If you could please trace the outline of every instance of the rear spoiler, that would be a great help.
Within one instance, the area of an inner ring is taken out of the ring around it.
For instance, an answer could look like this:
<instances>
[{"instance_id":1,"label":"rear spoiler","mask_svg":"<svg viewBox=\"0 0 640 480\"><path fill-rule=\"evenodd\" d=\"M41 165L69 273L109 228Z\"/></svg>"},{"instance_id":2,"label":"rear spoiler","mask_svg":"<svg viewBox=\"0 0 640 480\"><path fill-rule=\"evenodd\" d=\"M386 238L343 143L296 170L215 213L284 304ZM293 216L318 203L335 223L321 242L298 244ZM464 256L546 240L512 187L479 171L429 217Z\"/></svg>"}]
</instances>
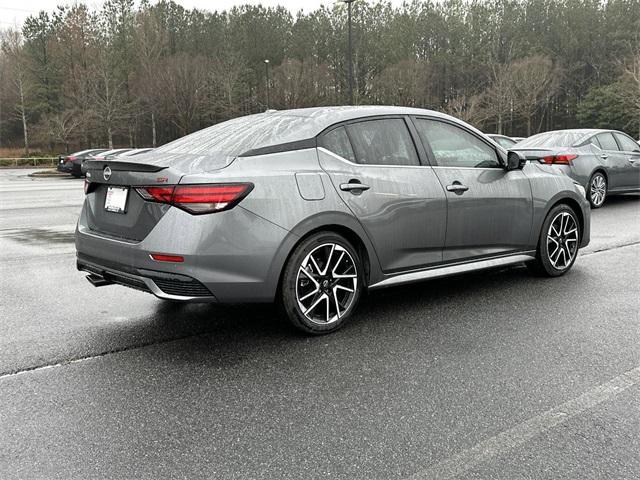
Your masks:
<instances>
[{"instance_id":1,"label":"rear spoiler","mask_svg":"<svg viewBox=\"0 0 640 480\"><path fill-rule=\"evenodd\" d=\"M167 166L161 166L136 162L130 162L114 160L86 160L82 166L82 170L85 171L93 169L102 170L108 166L114 171L146 172L157 172L167 168Z\"/></svg>"}]
</instances>

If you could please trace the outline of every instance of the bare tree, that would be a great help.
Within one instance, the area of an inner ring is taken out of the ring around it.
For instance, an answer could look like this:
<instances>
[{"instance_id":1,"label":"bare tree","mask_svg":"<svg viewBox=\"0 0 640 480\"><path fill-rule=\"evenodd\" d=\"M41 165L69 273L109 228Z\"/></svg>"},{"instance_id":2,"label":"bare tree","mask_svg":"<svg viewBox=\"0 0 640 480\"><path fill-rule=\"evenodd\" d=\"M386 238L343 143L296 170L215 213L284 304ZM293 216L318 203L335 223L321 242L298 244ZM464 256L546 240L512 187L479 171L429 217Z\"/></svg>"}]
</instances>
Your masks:
<instances>
[{"instance_id":1,"label":"bare tree","mask_svg":"<svg viewBox=\"0 0 640 480\"><path fill-rule=\"evenodd\" d=\"M623 100L630 105L633 110L638 123L638 138L640 138L640 46L638 46L635 53L630 57L624 60L621 64L623 73L620 79L621 88L620 88Z\"/></svg>"},{"instance_id":2,"label":"bare tree","mask_svg":"<svg viewBox=\"0 0 640 480\"><path fill-rule=\"evenodd\" d=\"M22 123L23 132L24 150L25 155L29 155L29 138L27 118L28 112L26 101L29 93L29 85L27 77L27 72L25 64L25 60L22 49L22 38L20 32L11 29L4 32L2 40L2 50L8 61L8 76L17 98L14 109L14 115L20 119Z\"/></svg>"},{"instance_id":3,"label":"bare tree","mask_svg":"<svg viewBox=\"0 0 640 480\"><path fill-rule=\"evenodd\" d=\"M483 94L477 95L462 95L458 96L453 99L448 101L444 108L445 112L475 126L479 126L480 125L491 116L491 112L485 108L485 100Z\"/></svg>"},{"instance_id":4,"label":"bare tree","mask_svg":"<svg viewBox=\"0 0 640 480\"><path fill-rule=\"evenodd\" d=\"M45 141L53 140L56 142L64 144L66 152L69 153L69 146L77 137L84 118L82 114L76 110L65 110L64 112L45 115L36 126L36 130L40 137Z\"/></svg>"},{"instance_id":5,"label":"bare tree","mask_svg":"<svg viewBox=\"0 0 640 480\"><path fill-rule=\"evenodd\" d=\"M95 70L91 76L91 94L96 120L107 140L109 148L113 148L113 141L114 135L122 130L130 113L124 89L124 83L118 80L113 76L107 60L103 55Z\"/></svg>"},{"instance_id":6,"label":"bare tree","mask_svg":"<svg viewBox=\"0 0 640 480\"><path fill-rule=\"evenodd\" d=\"M192 57L181 54L166 58L159 68L159 74L162 86L162 94L166 101L168 112L173 123L179 130L182 136L194 130L201 115L207 108L207 83L209 67L209 61L203 57Z\"/></svg>"},{"instance_id":7,"label":"bare tree","mask_svg":"<svg viewBox=\"0 0 640 480\"><path fill-rule=\"evenodd\" d=\"M423 107L428 103L429 93L428 89L430 72L428 62L421 60L412 60L405 60L389 66L382 71L372 82L371 94L377 103L381 103L393 105L401 105L415 107Z\"/></svg>"},{"instance_id":8,"label":"bare tree","mask_svg":"<svg viewBox=\"0 0 640 480\"><path fill-rule=\"evenodd\" d=\"M532 123L535 115L540 111L546 109L550 100L558 90L561 70L554 65L551 59L545 56L533 56L514 62L510 68L510 74L514 95L514 110L525 119L528 137L532 134Z\"/></svg>"},{"instance_id":9,"label":"bare tree","mask_svg":"<svg viewBox=\"0 0 640 480\"><path fill-rule=\"evenodd\" d=\"M497 134L503 134L505 119L510 114L513 107L514 89L512 68L510 64L491 63L490 68L490 85L484 93L483 97L484 108L488 117L495 119L497 127Z\"/></svg>"}]
</instances>

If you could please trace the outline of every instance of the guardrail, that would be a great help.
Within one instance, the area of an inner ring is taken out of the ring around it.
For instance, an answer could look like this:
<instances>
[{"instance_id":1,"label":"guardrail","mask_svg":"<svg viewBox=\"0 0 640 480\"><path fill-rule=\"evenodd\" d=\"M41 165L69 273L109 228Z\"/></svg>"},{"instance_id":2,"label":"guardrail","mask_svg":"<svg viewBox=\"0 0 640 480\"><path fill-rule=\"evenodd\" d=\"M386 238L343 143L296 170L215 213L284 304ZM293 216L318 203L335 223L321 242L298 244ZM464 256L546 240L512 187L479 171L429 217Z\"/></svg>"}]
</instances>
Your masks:
<instances>
[{"instance_id":1,"label":"guardrail","mask_svg":"<svg viewBox=\"0 0 640 480\"><path fill-rule=\"evenodd\" d=\"M25 157L23 158L0 158L0 166L15 166L13 167L22 166L50 166L52 167L56 165L58 161L58 157Z\"/></svg>"}]
</instances>

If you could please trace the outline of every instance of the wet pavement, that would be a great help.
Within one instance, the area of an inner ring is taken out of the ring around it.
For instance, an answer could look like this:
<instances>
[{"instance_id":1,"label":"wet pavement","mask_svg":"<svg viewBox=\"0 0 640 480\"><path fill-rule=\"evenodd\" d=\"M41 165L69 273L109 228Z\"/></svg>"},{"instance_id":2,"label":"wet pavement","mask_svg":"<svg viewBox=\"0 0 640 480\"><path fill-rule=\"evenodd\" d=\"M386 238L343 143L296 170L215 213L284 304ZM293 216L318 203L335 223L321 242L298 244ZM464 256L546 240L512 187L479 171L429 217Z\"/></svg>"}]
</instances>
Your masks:
<instances>
[{"instance_id":1,"label":"wet pavement","mask_svg":"<svg viewBox=\"0 0 640 480\"><path fill-rule=\"evenodd\" d=\"M583 251L570 275L551 280L531 277L523 267L470 275L380 291L365 299L353 321L337 334L311 339L292 332L270 306L169 305L147 294L115 286L95 289L75 269L73 231L83 197L81 180L62 178L31 179L25 170L0 170L0 290L0 478L293 478L637 478L640 474L640 374L640 204L640 195L614 197L592 216L592 244Z\"/></svg>"}]
</instances>

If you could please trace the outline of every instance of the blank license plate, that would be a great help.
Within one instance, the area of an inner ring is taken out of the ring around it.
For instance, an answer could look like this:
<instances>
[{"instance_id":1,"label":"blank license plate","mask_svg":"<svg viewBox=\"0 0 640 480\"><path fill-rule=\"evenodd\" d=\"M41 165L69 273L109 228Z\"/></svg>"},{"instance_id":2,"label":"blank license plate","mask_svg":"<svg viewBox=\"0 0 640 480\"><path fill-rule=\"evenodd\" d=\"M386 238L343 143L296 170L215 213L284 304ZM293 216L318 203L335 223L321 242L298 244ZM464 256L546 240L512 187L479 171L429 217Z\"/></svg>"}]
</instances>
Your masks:
<instances>
[{"instance_id":1,"label":"blank license plate","mask_svg":"<svg viewBox=\"0 0 640 480\"><path fill-rule=\"evenodd\" d=\"M108 211L118 213L125 213L126 204L128 195L128 187L114 187L110 186L107 190L104 208Z\"/></svg>"}]
</instances>

